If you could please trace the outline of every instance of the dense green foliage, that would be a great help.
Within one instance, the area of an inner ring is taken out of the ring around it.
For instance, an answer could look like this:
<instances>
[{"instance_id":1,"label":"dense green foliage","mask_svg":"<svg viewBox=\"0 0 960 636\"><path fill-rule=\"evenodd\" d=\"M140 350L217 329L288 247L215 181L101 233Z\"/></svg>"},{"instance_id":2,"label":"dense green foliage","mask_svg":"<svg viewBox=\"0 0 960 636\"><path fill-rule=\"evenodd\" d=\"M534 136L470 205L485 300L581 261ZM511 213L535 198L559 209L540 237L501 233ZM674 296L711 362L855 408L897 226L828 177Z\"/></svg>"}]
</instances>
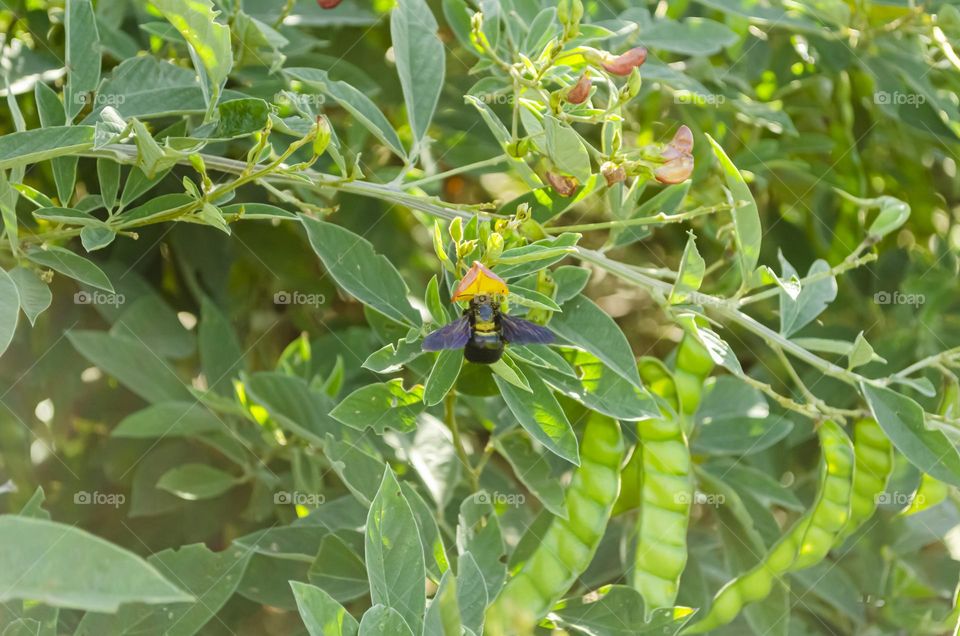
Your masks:
<instances>
[{"instance_id":1,"label":"dense green foliage","mask_svg":"<svg viewBox=\"0 0 960 636\"><path fill-rule=\"evenodd\" d=\"M550 634L956 634L960 513L960 312L956 282L960 236L960 9L948 2L682 0L649 4L627 0L344 0L6 0L0 4L3 110L0 123L0 625L3 634ZM505 312L551 328L555 344L511 345L494 365L467 363L460 349L424 352L423 337L460 316L451 294L478 259L506 282Z\"/></svg>"}]
</instances>

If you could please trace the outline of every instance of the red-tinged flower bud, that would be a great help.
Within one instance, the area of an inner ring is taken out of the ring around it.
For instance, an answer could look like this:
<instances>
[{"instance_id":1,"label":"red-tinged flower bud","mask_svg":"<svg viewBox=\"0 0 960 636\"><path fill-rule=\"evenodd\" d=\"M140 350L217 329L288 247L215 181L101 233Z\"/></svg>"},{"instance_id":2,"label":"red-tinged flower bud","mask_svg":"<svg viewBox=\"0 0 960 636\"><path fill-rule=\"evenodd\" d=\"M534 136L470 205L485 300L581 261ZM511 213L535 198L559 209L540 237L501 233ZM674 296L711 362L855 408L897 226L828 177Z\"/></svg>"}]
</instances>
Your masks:
<instances>
[{"instance_id":1,"label":"red-tinged flower bud","mask_svg":"<svg viewBox=\"0 0 960 636\"><path fill-rule=\"evenodd\" d=\"M338 6L342 0L317 0L317 4L323 9L332 9Z\"/></svg>"},{"instance_id":2,"label":"red-tinged flower bud","mask_svg":"<svg viewBox=\"0 0 960 636\"><path fill-rule=\"evenodd\" d=\"M572 196L578 187L578 183L576 179L572 177L560 175L551 172L547 172L545 176L547 181L554 190L562 197L568 197Z\"/></svg>"},{"instance_id":3,"label":"red-tinged flower bud","mask_svg":"<svg viewBox=\"0 0 960 636\"><path fill-rule=\"evenodd\" d=\"M686 125L682 125L677 131L672 139L660 155L668 161L682 157L691 156L693 147L693 138L691 130Z\"/></svg>"},{"instance_id":4,"label":"red-tinged flower bud","mask_svg":"<svg viewBox=\"0 0 960 636\"><path fill-rule=\"evenodd\" d=\"M668 161L654 171L654 175L657 181L664 184L675 184L683 182L689 178L694 168L694 161L692 156L686 155Z\"/></svg>"},{"instance_id":5,"label":"red-tinged flower bud","mask_svg":"<svg viewBox=\"0 0 960 636\"><path fill-rule=\"evenodd\" d=\"M612 186L617 183L625 181L626 175L626 171L623 167L612 162L605 162L601 167L601 172L605 179L608 186Z\"/></svg>"},{"instance_id":6,"label":"red-tinged flower bud","mask_svg":"<svg viewBox=\"0 0 960 636\"><path fill-rule=\"evenodd\" d=\"M647 55L647 49L644 47L636 47L619 56L602 63L603 68L610 73L621 76L626 76L630 74L633 69L640 66L645 62Z\"/></svg>"},{"instance_id":7,"label":"red-tinged flower bud","mask_svg":"<svg viewBox=\"0 0 960 636\"><path fill-rule=\"evenodd\" d=\"M584 73L573 87L566 93L566 100L572 104L582 104L589 96L592 84L592 80L587 73Z\"/></svg>"}]
</instances>

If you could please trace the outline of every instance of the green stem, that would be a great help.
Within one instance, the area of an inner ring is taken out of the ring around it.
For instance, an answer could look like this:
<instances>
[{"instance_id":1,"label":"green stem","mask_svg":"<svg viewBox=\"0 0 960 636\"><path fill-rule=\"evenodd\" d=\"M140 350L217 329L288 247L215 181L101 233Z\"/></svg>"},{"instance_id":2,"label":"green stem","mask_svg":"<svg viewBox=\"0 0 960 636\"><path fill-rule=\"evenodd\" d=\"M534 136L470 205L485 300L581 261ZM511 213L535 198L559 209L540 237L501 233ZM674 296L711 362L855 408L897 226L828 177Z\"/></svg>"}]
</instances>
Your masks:
<instances>
[{"instance_id":1,"label":"green stem","mask_svg":"<svg viewBox=\"0 0 960 636\"><path fill-rule=\"evenodd\" d=\"M568 232L579 232L633 226L658 225L681 222L730 208L730 204L720 204L711 206L704 206L676 214L666 214L662 212L652 216L640 218L561 226L551 226L543 229L549 233Z\"/></svg>"},{"instance_id":2,"label":"green stem","mask_svg":"<svg viewBox=\"0 0 960 636\"><path fill-rule=\"evenodd\" d=\"M479 472L473 466L467 454L461 437L455 412L456 402L456 395L455 391L451 389L445 397L445 421L451 432L453 440L453 444L459 460L468 473L468 477L473 492L479 491Z\"/></svg>"},{"instance_id":3,"label":"green stem","mask_svg":"<svg viewBox=\"0 0 960 636\"><path fill-rule=\"evenodd\" d=\"M400 185L405 189L418 187L453 176L467 172L499 164L506 160L505 156L502 155L492 158L476 162L433 175Z\"/></svg>"}]
</instances>

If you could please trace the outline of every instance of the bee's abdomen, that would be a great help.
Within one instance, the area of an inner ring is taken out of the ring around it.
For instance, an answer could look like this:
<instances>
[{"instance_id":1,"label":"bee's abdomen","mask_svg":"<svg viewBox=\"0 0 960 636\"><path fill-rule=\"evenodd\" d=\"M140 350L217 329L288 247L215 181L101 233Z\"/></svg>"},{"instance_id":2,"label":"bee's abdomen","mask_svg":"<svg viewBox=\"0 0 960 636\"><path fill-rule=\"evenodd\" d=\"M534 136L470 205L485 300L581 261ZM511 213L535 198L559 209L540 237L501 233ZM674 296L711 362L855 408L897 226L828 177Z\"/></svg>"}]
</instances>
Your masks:
<instances>
[{"instance_id":1,"label":"bee's abdomen","mask_svg":"<svg viewBox=\"0 0 960 636\"><path fill-rule=\"evenodd\" d=\"M494 330L488 331L482 331L478 328L475 328L474 332L464 349L464 356L468 361L476 363L489 364L495 362L501 358L504 347L504 343L498 332Z\"/></svg>"}]
</instances>

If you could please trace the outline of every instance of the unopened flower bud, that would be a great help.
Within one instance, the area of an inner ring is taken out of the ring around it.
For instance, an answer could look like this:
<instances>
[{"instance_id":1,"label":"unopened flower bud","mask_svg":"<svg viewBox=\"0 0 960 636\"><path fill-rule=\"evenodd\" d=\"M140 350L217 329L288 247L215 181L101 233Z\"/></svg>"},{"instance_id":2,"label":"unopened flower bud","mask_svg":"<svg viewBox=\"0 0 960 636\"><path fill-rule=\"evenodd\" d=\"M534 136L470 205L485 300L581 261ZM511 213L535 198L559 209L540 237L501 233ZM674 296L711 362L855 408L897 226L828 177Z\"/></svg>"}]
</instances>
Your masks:
<instances>
[{"instance_id":1,"label":"unopened flower bud","mask_svg":"<svg viewBox=\"0 0 960 636\"><path fill-rule=\"evenodd\" d=\"M690 177L694 168L694 161L692 156L684 156L670 160L655 170L654 175L657 181L664 184L674 184L683 182Z\"/></svg>"},{"instance_id":2,"label":"unopened flower bud","mask_svg":"<svg viewBox=\"0 0 960 636\"><path fill-rule=\"evenodd\" d=\"M644 47L636 47L616 57L602 63L603 68L610 73L621 76L626 76L630 74L633 69L639 67L645 62L647 55L647 49Z\"/></svg>"},{"instance_id":3,"label":"unopened flower bud","mask_svg":"<svg viewBox=\"0 0 960 636\"><path fill-rule=\"evenodd\" d=\"M504 243L503 237L498 233L493 232L489 235L486 241L486 249L484 259L488 265L493 265L503 252Z\"/></svg>"},{"instance_id":4,"label":"unopened flower bud","mask_svg":"<svg viewBox=\"0 0 960 636\"><path fill-rule=\"evenodd\" d=\"M317 0L317 4L323 9L332 9L336 7L340 4L342 0Z\"/></svg>"},{"instance_id":5,"label":"unopened flower bud","mask_svg":"<svg viewBox=\"0 0 960 636\"><path fill-rule=\"evenodd\" d=\"M313 152L315 156L319 156L323 154L329 145L331 138L331 129L328 120L323 116L318 116L316 120L315 129L315 134L313 142Z\"/></svg>"}]
</instances>

